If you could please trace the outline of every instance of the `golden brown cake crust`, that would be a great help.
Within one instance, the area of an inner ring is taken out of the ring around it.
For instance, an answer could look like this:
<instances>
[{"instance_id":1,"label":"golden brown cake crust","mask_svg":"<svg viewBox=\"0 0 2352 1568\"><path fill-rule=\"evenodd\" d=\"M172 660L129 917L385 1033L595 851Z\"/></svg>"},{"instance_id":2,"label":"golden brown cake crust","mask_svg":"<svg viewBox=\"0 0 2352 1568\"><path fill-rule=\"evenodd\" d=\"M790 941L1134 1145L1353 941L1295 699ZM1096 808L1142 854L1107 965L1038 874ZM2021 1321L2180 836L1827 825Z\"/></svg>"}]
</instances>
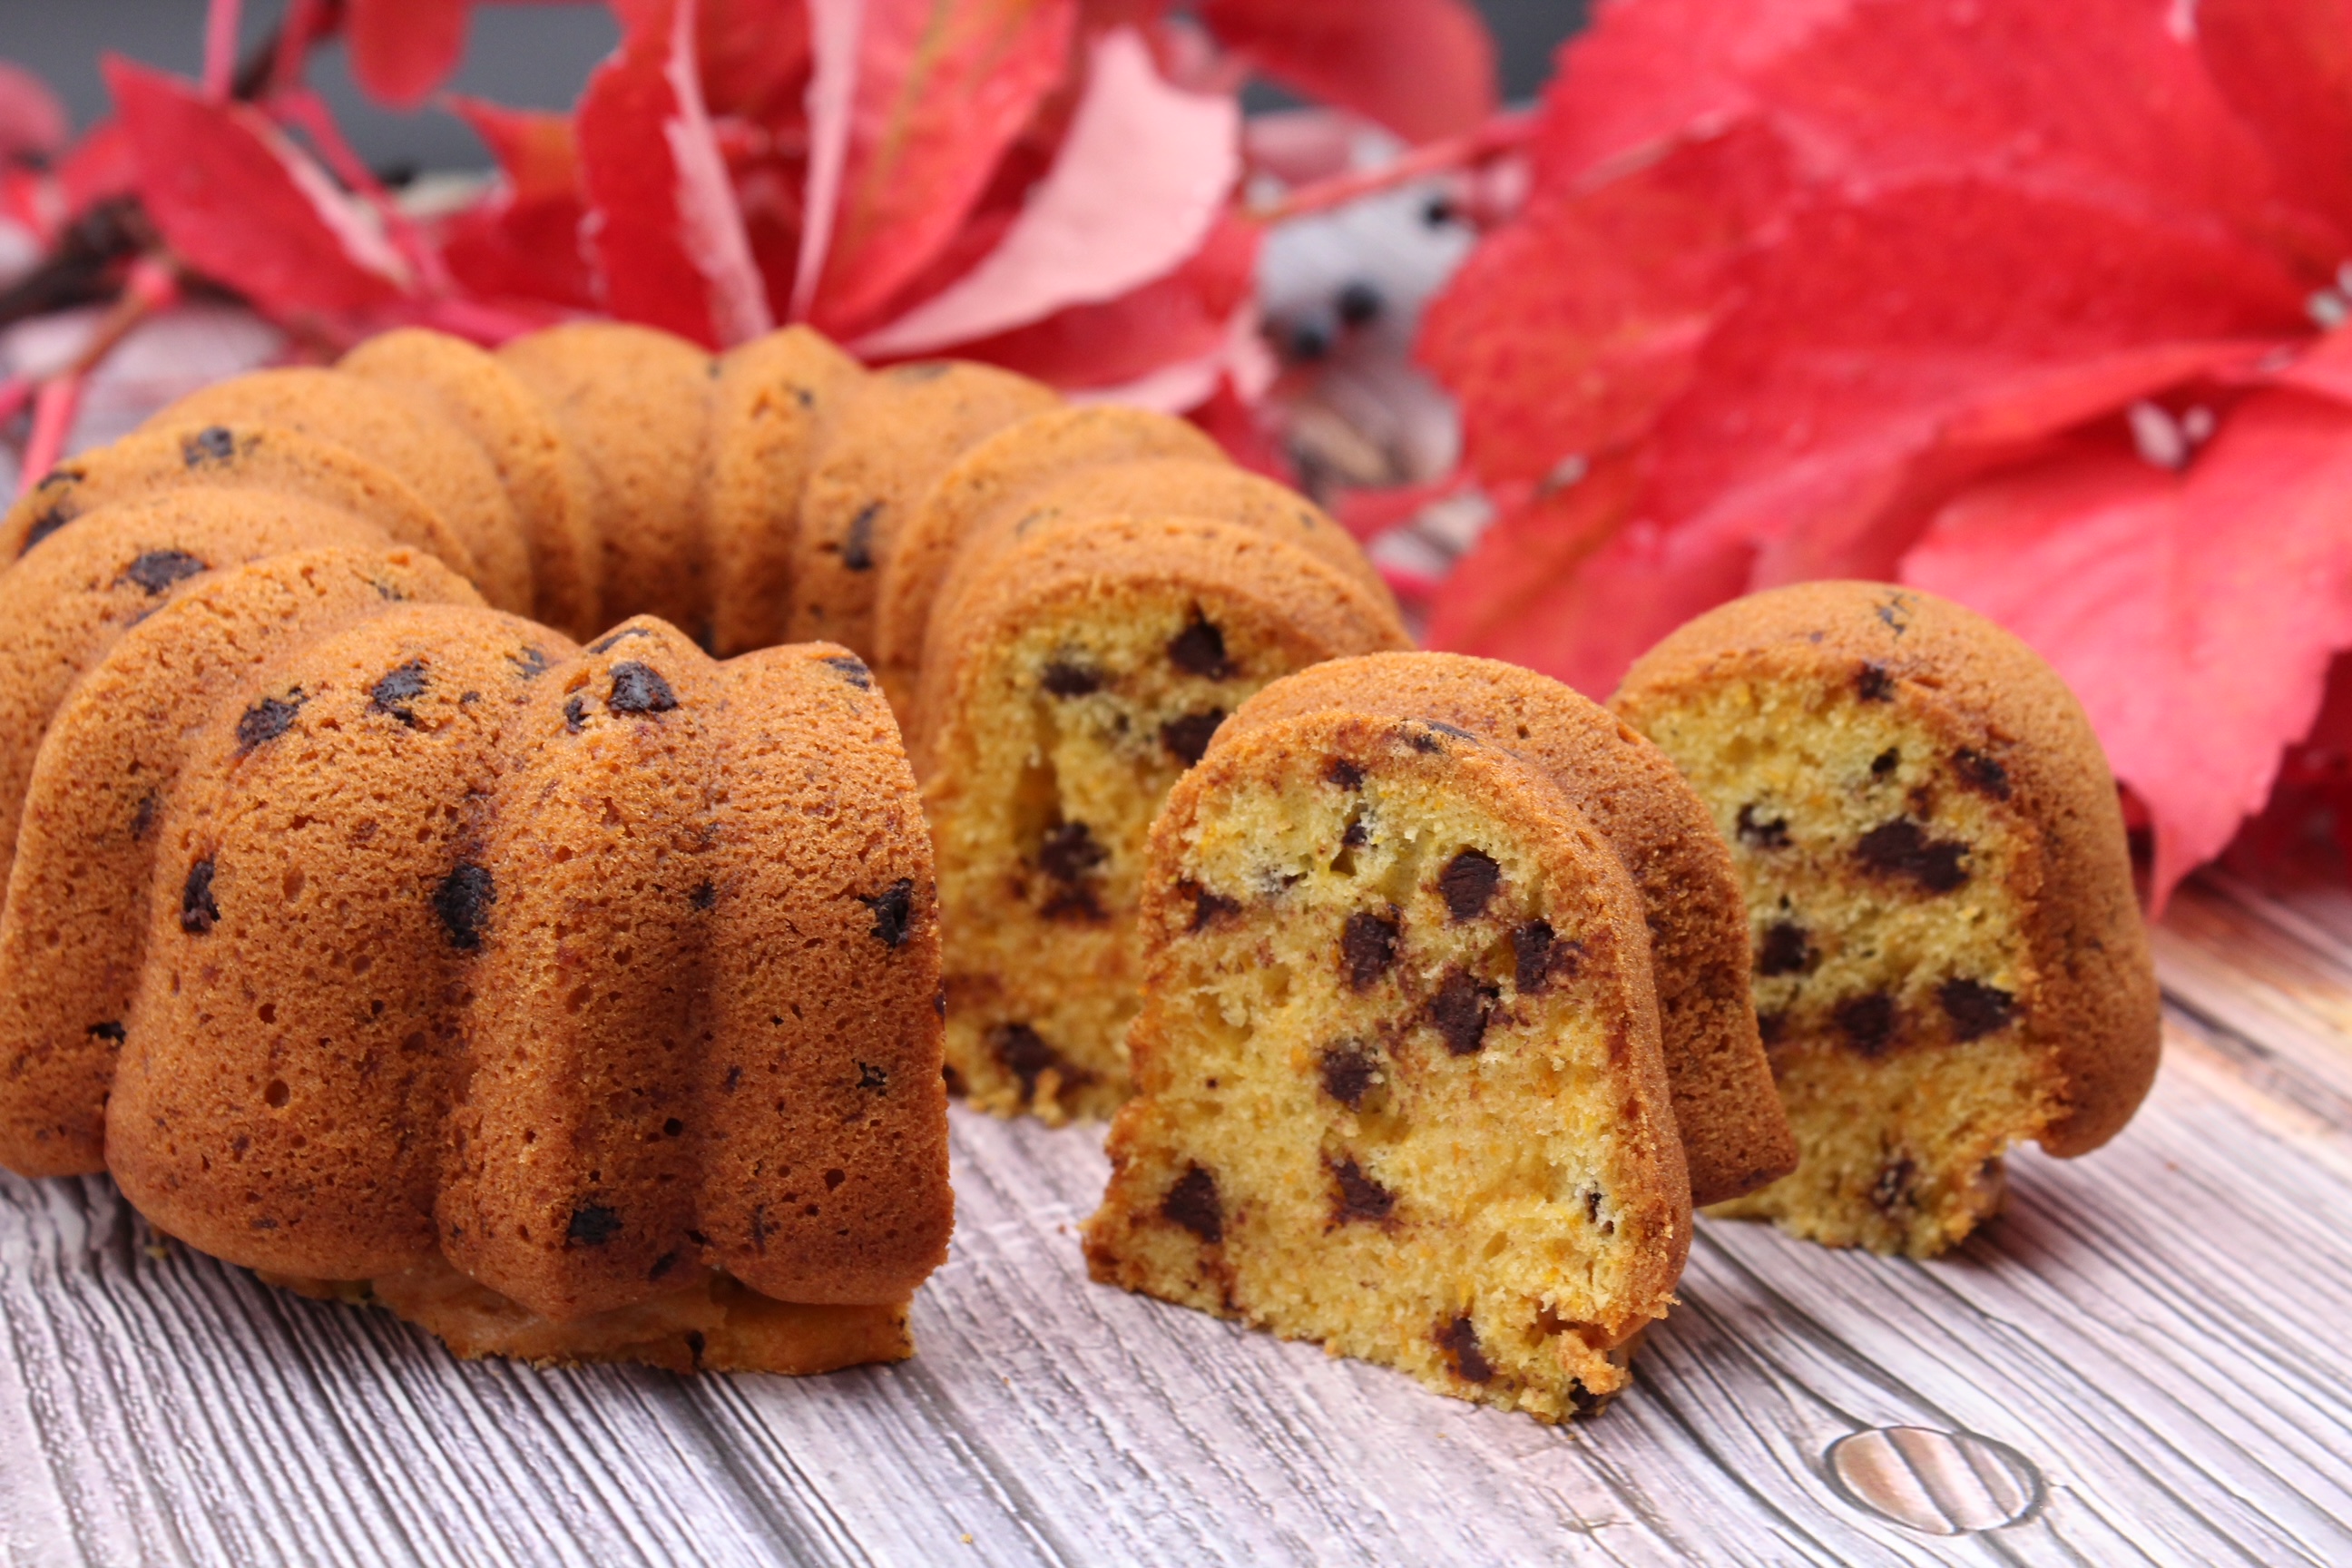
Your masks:
<instances>
[{"instance_id":1,"label":"golden brown cake crust","mask_svg":"<svg viewBox=\"0 0 2352 1568\"><path fill-rule=\"evenodd\" d=\"M1328 662L1276 683L1240 709L1220 732L1220 740L1325 710L1438 721L1469 731L1546 771L1610 842L1632 875L1648 910L1667 1071L1695 1202L1708 1205L1749 1192L1795 1167L1797 1152L1758 1033L1752 1004L1748 921L1730 858L1706 807L1658 750L1603 709L1545 676L1498 661L1443 653L1384 653Z\"/></svg>"},{"instance_id":2,"label":"golden brown cake crust","mask_svg":"<svg viewBox=\"0 0 2352 1568\"><path fill-rule=\"evenodd\" d=\"M2160 1045L2159 999L2131 875L2120 809L2104 754L2076 700L2050 668L2013 636L1971 612L1917 590L1864 582L1824 582L1786 587L1733 602L1680 628L1634 664L1611 704L1637 728L1685 689L1768 674L1839 682L1890 680L1997 763L2008 802L2039 828L2041 877L2027 903L2029 949L2043 986L2030 1022L2032 1036L2053 1051L2062 1078L2061 1113L2039 1138L2050 1153L2072 1157L2099 1147L2123 1128L2153 1083Z\"/></svg>"}]
</instances>

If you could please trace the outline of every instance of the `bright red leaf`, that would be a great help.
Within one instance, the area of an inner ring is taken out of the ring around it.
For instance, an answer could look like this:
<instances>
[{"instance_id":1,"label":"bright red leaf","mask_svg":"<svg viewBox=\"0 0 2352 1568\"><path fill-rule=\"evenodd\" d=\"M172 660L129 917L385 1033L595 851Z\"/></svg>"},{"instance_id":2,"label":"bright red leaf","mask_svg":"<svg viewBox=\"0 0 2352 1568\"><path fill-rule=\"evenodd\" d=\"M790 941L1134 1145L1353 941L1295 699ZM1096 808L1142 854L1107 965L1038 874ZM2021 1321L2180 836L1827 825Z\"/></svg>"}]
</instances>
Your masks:
<instances>
[{"instance_id":1,"label":"bright red leaf","mask_svg":"<svg viewBox=\"0 0 2352 1568\"><path fill-rule=\"evenodd\" d=\"M1315 99L1352 110L1412 142L1472 130L1493 113L1498 102L1494 44L1476 9L1463 0L1202 0L1199 15L1221 40L1242 53L1265 75Z\"/></svg>"},{"instance_id":2,"label":"bright red leaf","mask_svg":"<svg viewBox=\"0 0 2352 1568\"><path fill-rule=\"evenodd\" d=\"M470 0L346 0L343 24L352 75L367 93L397 108L415 108L456 69L463 55Z\"/></svg>"},{"instance_id":3,"label":"bright red leaf","mask_svg":"<svg viewBox=\"0 0 2352 1568\"><path fill-rule=\"evenodd\" d=\"M0 162L30 159L47 160L64 148L68 132L68 121L63 104L43 81L19 66L0 58Z\"/></svg>"}]
</instances>

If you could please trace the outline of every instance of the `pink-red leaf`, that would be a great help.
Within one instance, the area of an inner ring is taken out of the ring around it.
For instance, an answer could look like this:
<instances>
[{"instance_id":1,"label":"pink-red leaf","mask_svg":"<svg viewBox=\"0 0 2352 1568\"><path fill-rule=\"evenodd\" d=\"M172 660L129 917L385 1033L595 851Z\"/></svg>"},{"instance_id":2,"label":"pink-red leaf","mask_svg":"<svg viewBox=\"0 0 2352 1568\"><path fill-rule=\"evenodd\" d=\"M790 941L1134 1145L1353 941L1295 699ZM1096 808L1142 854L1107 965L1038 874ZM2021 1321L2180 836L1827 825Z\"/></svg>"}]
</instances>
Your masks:
<instances>
[{"instance_id":1,"label":"pink-red leaf","mask_svg":"<svg viewBox=\"0 0 2352 1568\"><path fill-rule=\"evenodd\" d=\"M240 291L268 314L353 311L389 302L402 294L401 263L365 214L254 110L208 101L190 83L111 56L104 67L138 173L138 189L148 212L173 250L194 269Z\"/></svg>"},{"instance_id":2,"label":"pink-red leaf","mask_svg":"<svg viewBox=\"0 0 2352 1568\"><path fill-rule=\"evenodd\" d=\"M2203 0L2191 12L2199 50L2223 94L2272 155L2283 195L2308 215L2322 216L2340 247L2352 230L2352 5L2345 0ZM2341 257L2315 258L2325 264Z\"/></svg>"},{"instance_id":3,"label":"pink-red leaf","mask_svg":"<svg viewBox=\"0 0 2352 1568\"><path fill-rule=\"evenodd\" d=\"M1200 15L1218 38L1243 53L1267 76L1308 96L1354 111L1416 142L1469 131L1496 110L1497 95L1494 43L1475 8L1463 0L1202 0Z\"/></svg>"},{"instance_id":4,"label":"pink-red leaf","mask_svg":"<svg viewBox=\"0 0 2352 1568\"><path fill-rule=\"evenodd\" d=\"M952 237L988 184L996 163L1067 71L1077 0L822 0L814 10L816 64L810 107L812 156L808 211L824 216L803 255L816 281L801 291L815 324L844 337L871 324Z\"/></svg>"},{"instance_id":5,"label":"pink-red leaf","mask_svg":"<svg viewBox=\"0 0 2352 1568\"><path fill-rule=\"evenodd\" d=\"M2352 410L2294 393L2252 395L2228 416L2209 447L2179 476L2147 463L2125 447L2086 442L2011 477L1974 487L1946 510L1904 566L1905 580L1975 607L2015 631L2046 657L2081 698L2118 774L2148 807L2156 832L2155 889L2158 901L2187 871L2221 848L2242 818L2263 807L2284 746L2310 730L2332 653L2352 637Z\"/></svg>"},{"instance_id":6,"label":"pink-red leaf","mask_svg":"<svg viewBox=\"0 0 2352 1568\"><path fill-rule=\"evenodd\" d=\"M471 98L451 98L446 106L465 120L489 149L505 177L510 196L520 203L577 195L580 186L579 154L572 117L556 111L514 109Z\"/></svg>"},{"instance_id":7,"label":"pink-red leaf","mask_svg":"<svg viewBox=\"0 0 2352 1568\"><path fill-rule=\"evenodd\" d=\"M0 161L49 158L64 148L69 124L63 104L43 80L14 63L0 58Z\"/></svg>"},{"instance_id":8,"label":"pink-red leaf","mask_svg":"<svg viewBox=\"0 0 2352 1568\"><path fill-rule=\"evenodd\" d=\"M368 94L398 108L415 108L457 68L464 51L470 0L346 0L343 26L353 77Z\"/></svg>"},{"instance_id":9,"label":"pink-red leaf","mask_svg":"<svg viewBox=\"0 0 2352 1568\"><path fill-rule=\"evenodd\" d=\"M858 343L862 353L896 356L912 354L1008 331L1066 309L1110 301L1174 270L1199 249L1216 224L1239 169L1239 109L1232 99L1184 92L1161 81L1139 35L1119 28L1095 43L1087 89L1058 156L1000 245L959 281Z\"/></svg>"}]
</instances>

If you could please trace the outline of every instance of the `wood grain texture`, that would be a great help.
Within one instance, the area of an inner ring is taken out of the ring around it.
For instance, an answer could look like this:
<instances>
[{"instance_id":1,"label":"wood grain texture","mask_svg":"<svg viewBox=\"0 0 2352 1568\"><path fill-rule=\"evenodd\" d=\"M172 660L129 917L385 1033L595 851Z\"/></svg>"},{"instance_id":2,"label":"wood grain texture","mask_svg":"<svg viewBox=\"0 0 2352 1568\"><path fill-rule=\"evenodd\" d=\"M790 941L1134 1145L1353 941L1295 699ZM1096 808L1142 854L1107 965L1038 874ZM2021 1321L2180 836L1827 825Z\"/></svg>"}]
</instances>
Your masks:
<instances>
[{"instance_id":1,"label":"wood grain texture","mask_svg":"<svg viewBox=\"0 0 2352 1568\"><path fill-rule=\"evenodd\" d=\"M809 1380L460 1363L389 1315L299 1300L151 1236L105 1181L0 1182L0 1561L15 1563L2347 1563L2352 1552L2352 896L2325 889L2278 898L2217 878L2185 894L2158 940L2168 999L2167 1063L2148 1108L2113 1147L2081 1162L2016 1156L2009 1213L1951 1257L1930 1265L1825 1251L1751 1225L1702 1223L1679 1309L1650 1335L1634 1388L1599 1419L1563 1430L1433 1397L1402 1377L1087 1283L1074 1235L1105 1173L1096 1132L955 1117L959 1227L950 1261L917 1299L915 1361Z\"/></svg>"}]
</instances>

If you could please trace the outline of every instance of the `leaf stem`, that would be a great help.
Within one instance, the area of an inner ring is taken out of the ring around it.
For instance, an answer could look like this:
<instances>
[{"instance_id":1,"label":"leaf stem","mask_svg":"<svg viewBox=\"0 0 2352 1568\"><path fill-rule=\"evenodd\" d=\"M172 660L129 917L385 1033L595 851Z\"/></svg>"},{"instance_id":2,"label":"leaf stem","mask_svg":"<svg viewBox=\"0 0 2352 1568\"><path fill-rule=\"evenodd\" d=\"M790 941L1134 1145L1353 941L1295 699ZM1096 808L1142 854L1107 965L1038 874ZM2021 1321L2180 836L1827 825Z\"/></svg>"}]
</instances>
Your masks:
<instances>
[{"instance_id":1,"label":"leaf stem","mask_svg":"<svg viewBox=\"0 0 2352 1568\"><path fill-rule=\"evenodd\" d=\"M1502 110L1473 131L1412 148L1387 165L1353 171L1299 185L1267 205L1249 209L1250 217L1270 224L1325 211L1431 176L1475 167L1519 150L1532 136L1538 121L1534 110Z\"/></svg>"}]
</instances>

